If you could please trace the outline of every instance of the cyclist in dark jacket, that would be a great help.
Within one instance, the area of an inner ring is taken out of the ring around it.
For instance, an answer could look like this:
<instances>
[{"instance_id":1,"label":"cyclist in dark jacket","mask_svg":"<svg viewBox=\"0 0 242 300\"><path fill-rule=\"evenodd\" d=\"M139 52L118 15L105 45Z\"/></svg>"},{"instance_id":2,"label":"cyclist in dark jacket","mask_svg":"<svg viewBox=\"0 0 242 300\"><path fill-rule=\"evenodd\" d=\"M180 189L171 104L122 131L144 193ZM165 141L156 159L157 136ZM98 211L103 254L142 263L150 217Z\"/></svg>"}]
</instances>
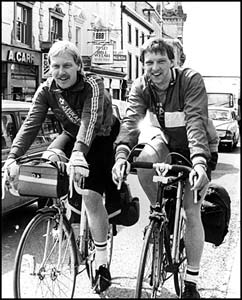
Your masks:
<instances>
[{"instance_id":1,"label":"cyclist in dark jacket","mask_svg":"<svg viewBox=\"0 0 242 300\"><path fill-rule=\"evenodd\" d=\"M154 38L146 41L142 47L140 59L143 64L145 73L134 81L129 97L129 105L121 125L120 132L115 142L116 150L116 162L113 168L113 179L116 184L122 178L121 171L132 148L138 141L139 133L139 123L145 116L148 111L158 122L162 132L148 142L153 146L146 145L138 158L143 161L163 162L169 151L179 152L192 161L193 169L190 175L190 180L187 184L184 200L184 207L186 214L186 231L185 242L188 265L185 280L185 289L181 298L200 298L196 286L204 242L204 232L201 220L200 209L209 179L206 173L211 156L211 150L216 152L218 139L215 134L212 138L207 131L208 123L208 105L206 92L202 76L198 73L191 69L180 69L174 67L174 55L173 48L163 40L158 38ZM155 171L143 169L137 172L139 180L151 203L151 208L156 202L157 185L151 181ZM193 189L201 191L201 199L197 204L193 202ZM214 150L210 148L214 141ZM163 137L167 140L165 144ZM195 173L198 179L194 178Z\"/></svg>"},{"instance_id":2,"label":"cyclist in dark jacket","mask_svg":"<svg viewBox=\"0 0 242 300\"><path fill-rule=\"evenodd\" d=\"M57 41L50 49L48 55L50 70L52 76L40 85L33 98L33 104L24 122L14 140L7 160L4 167L5 168L28 150L36 137L45 119L48 110L51 109L62 125L63 132L52 142L44 156L54 160L64 154L70 157L68 172L73 179L80 186L85 176L85 188L89 193L83 197L85 203L89 224L96 247L95 261L96 265L96 275L94 289L98 294L109 287L111 283L111 277L107 265L107 246L108 216L102 200L102 196L106 182L104 172L106 167L111 175L113 144L119 130L119 121L112 113L112 103L105 93L103 79L93 74L85 74L82 70L82 61L79 51L73 43L66 41Z\"/></svg>"}]
</instances>

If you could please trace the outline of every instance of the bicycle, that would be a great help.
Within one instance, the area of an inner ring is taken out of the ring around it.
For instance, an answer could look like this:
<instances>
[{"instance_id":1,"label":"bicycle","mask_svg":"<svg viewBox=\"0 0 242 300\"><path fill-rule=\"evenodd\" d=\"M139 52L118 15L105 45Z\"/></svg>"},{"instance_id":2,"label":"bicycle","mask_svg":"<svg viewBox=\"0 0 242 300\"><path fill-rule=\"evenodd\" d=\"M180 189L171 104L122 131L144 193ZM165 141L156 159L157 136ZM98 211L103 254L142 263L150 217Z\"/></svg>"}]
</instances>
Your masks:
<instances>
[{"instance_id":1,"label":"bicycle","mask_svg":"<svg viewBox=\"0 0 242 300\"><path fill-rule=\"evenodd\" d=\"M149 223L145 228L144 233L143 243L139 265L135 294L134 298L156 298L164 283L172 276L174 277L174 285L177 296L181 297L184 283L184 276L186 265L186 258L184 238L185 230L185 213L182 204L184 193L185 182L188 177L191 170L191 164L182 155L172 152L168 156L177 155L183 159L175 164L169 164L169 172L164 176L153 175L153 181L158 183L157 198L155 208L150 210ZM143 161L133 161L132 153L128 159L131 166L131 171L135 172L136 168L156 169L157 164ZM194 191L194 198L196 202L197 195Z\"/></svg>"},{"instance_id":2,"label":"bicycle","mask_svg":"<svg viewBox=\"0 0 242 300\"><path fill-rule=\"evenodd\" d=\"M52 204L38 210L36 214L26 227L21 237L16 253L14 265L14 298L71 298L74 296L76 280L77 275L83 274L87 274L92 288L94 280L94 269L95 247L88 224L84 201L82 201L81 207L80 230L79 236L75 237L72 227L66 216L66 210L67 197L52 198L47 201L51 200ZM113 236L117 234L116 226L110 223L108 237L108 268L110 267L112 255L113 243ZM74 185L79 194L81 189ZM85 286L87 281L83 278L83 282ZM22 164L20 159L17 164ZM25 156L22 161L26 158Z\"/></svg>"}]
</instances>

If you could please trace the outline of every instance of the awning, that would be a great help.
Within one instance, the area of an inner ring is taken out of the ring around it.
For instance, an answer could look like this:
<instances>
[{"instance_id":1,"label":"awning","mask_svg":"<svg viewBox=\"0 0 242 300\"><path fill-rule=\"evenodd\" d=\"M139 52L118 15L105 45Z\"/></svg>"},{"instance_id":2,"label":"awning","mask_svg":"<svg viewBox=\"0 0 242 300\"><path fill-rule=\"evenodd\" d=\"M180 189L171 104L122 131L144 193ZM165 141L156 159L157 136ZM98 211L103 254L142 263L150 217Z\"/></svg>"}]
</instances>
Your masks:
<instances>
[{"instance_id":1,"label":"awning","mask_svg":"<svg viewBox=\"0 0 242 300\"><path fill-rule=\"evenodd\" d=\"M107 77L113 79L124 79L124 78L127 74L123 72L115 70L110 68L110 69L103 68L95 66L91 66L91 67L84 71L88 71L93 72L100 75L104 77Z\"/></svg>"}]
</instances>

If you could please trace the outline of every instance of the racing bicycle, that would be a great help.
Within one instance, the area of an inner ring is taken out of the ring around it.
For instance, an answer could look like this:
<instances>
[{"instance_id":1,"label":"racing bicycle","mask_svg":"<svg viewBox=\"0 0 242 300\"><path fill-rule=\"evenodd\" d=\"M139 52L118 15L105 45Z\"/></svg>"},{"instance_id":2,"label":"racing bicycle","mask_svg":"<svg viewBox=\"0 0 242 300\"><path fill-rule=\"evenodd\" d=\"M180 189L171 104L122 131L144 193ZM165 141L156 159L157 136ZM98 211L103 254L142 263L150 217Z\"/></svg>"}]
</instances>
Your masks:
<instances>
[{"instance_id":1,"label":"racing bicycle","mask_svg":"<svg viewBox=\"0 0 242 300\"><path fill-rule=\"evenodd\" d=\"M182 206L184 194L184 189L186 181L192 169L189 161L184 157L177 153L173 152L167 155L175 158L174 163L170 164L168 173L164 176L153 175L153 181L157 183L158 187L156 204L154 208L150 210L149 223L144 230L143 244L141 254L137 278L135 294L134 298L156 298L160 295L163 285L169 278L173 276L175 290L178 297L180 297L183 290L185 270L187 264L184 239L185 229L185 213ZM157 164L153 163L135 160L131 154L132 159L128 159L131 165L131 171L135 172L139 168L156 169ZM194 201L197 201L197 193L194 191Z\"/></svg>"},{"instance_id":2,"label":"racing bicycle","mask_svg":"<svg viewBox=\"0 0 242 300\"><path fill-rule=\"evenodd\" d=\"M89 228L84 201L81 204L80 231L77 237L74 236L74 232L72 227L66 216L67 208L67 195L62 197L47 199L47 205L37 211L37 213L26 227L19 242L15 258L13 276L14 286L14 298L73 298L74 295L77 276L81 276L77 286L83 291L87 287L93 286L95 273L94 274L95 245ZM117 234L115 225L110 223L108 235L108 268L110 267L112 255L113 243L113 236ZM18 161L19 166L26 158L26 156ZM81 193L80 188L75 187L78 193ZM48 207L48 202L51 203Z\"/></svg>"}]
</instances>

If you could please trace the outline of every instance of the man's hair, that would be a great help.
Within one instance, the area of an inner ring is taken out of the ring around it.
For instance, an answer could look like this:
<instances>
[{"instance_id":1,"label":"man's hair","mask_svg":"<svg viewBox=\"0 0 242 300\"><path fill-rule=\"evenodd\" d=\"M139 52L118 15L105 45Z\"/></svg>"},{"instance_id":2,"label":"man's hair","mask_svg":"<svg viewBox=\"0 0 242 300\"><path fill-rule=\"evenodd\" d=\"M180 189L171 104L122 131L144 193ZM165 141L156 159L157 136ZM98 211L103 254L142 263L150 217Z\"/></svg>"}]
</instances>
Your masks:
<instances>
[{"instance_id":1,"label":"man's hair","mask_svg":"<svg viewBox=\"0 0 242 300\"><path fill-rule=\"evenodd\" d=\"M145 43L141 46L140 55L140 60L143 64L144 62L144 57L145 53L152 52L157 53L155 54L159 53L163 55L166 53L169 59L171 60L175 58L174 53L173 47L161 38L151 38L144 42Z\"/></svg>"},{"instance_id":2,"label":"man's hair","mask_svg":"<svg viewBox=\"0 0 242 300\"><path fill-rule=\"evenodd\" d=\"M80 53L80 52L76 46L72 43L68 41L58 41L53 44L48 53L48 61L50 65L50 61L51 57L57 56L62 54L66 53L70 54L73 58L74 62L82 68L83 65L82 60Z\"/></svg>"}]
</instances>

